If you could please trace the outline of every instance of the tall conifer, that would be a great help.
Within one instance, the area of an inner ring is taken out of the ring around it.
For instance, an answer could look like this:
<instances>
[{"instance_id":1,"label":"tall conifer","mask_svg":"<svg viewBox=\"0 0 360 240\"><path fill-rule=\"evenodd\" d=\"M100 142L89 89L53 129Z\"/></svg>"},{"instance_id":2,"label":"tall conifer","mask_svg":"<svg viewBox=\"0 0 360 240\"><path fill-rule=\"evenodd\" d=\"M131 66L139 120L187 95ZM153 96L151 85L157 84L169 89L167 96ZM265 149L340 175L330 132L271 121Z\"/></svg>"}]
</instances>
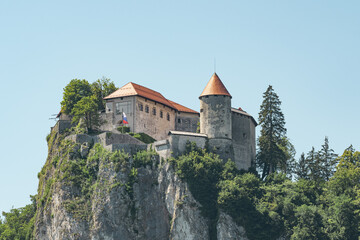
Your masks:
<instances>
[{"instance_id":1,"label":"tall conifer","mask_svg":"<svg viewBox=\"0 0 360 240\"><path fill-rule=\"evenodd\" d=\"M295 171L294 171L297 176L297 179L308 179L309 175L309 170L308 165L306 160L305 155L306 154L302 153L299 160L296 164Z\"/></svg>"},{"instance_id":2,"label":"tall conifer","mask_svg":"<svg viewBox=\"0 0 360 240\"><path fill-rule=\"evenodd\" d=\"M260 108L259 119L259 124L261 127L261 134L258 140L258 145L259 147L257 157L257 165L262 171L262 178L263 178L279 169L286 169L286 165L287 155L284 151L284 142L283 140L286 134L285 121L284 116L280 108L281 102L278 96L274 91L270 84L266 91L263 95L263 101Z\"/></svg>"},{"instance_id":3,"label":"tall conifer","mask_svg":"<svg viewBox=\"0 0 360 240\"><path fill-rule=\"evenodd\" d=\"M318 154L321 162L322 164L322 178L327 181L331 178L335 170L335 166L337 162L336 159L338 155L334 153L334 150L329 147L329 144L328 137L325 137L324 144L323 144L321 149Z\"/></svg>"}]
</instances>

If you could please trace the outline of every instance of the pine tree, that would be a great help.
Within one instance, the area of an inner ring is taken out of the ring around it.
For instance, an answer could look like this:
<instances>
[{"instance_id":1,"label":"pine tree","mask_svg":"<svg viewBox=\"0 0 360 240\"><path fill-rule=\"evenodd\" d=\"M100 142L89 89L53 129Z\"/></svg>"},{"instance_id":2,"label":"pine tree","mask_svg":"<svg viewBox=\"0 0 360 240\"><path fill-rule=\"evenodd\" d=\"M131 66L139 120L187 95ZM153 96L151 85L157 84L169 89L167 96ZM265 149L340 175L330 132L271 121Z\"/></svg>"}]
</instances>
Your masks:
<instances>
[{"instance_id":1,"label":"pine tree","mask_svg":"<svg viewBox=\"0 0 360 240\"><path fill-rule=\"evenodd\" d=\"M333 174L334 174L336 162L337 154L334 154L334 150L329 147L329 144L328 137L325 137L324 144L323 143L322 148L318 153L318 155L320 159L322 167L322 178L327 181L328 181Z\"/></svg>"},{"instance_id":2,"label":"pine tree","mask_svg":"<svg viewBox=\"0 0 360 240\"><path fill-rule=\"evenodd\" d=\"M306 154L302 153L299 160L296 164L295 169L295 171L294 171L297 176L297 179L307 179L309 174L308 171L309 171L307 161L306 163L305 155Z\"/></svg>"},{"instance_id":3,"label":"pine tree","mask_svg":"<svg viewBox=\"0 0 360 240\"><path fill-rule=\"evenodd\" d=\"M328 138L326 136L324 142L320 151L315 151L314 146L308 153L304 162L301 158L297 166L296 174L298 175L298 178L305 178L317 181L328 181L333 175L335 170L335 166L337 162L337 154L334 154L334 151L329 146ZM302 166L299 165L302 164Z\"/></svg>"},{"instance_id":4,"label":"pine tree","mask_svg":"<svg viewBox=\"0 0 360 240\"><path fill-rule=\"evenodd\" d=\"M287 153L283 150L285 149L284 144L283 138L285 137L286 132L284 115L283 114L280 107L281 103L278 96L274 91L271 84L263 95L264 99L260 108L259 119L259 125L261 125L261 134L258 139L258 143L259 147L257 157L257 165L262 171L262 177L263 179L268 175L280 169L286 169Z\"/></svg>"},{"instance_id":5,"label":"pine tree","mask_svg":"<svg viewBox=\"0 0 360 240\"><path fill-rule=\"evenodd\" d=\"M316 152L314 147L312 147L312 150L308 152L306 159L307 164L309 168L309 177L311 180L315 180L318 181L322 179L322 163L320 158L318 152Z\"/></svg>"}]
</instances>

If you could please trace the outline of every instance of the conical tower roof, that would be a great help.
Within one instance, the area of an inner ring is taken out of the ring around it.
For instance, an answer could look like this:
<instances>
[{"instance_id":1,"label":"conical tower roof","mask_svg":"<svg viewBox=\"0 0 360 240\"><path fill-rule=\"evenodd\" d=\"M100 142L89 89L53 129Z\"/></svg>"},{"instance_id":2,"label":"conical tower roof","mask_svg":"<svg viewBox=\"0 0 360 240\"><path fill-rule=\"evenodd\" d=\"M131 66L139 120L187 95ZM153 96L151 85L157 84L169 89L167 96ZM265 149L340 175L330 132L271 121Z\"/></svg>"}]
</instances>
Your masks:
<instances>
[{"instance_id":1,"label":"conical tower roof","mask_svg":"<svg viewBox=\"0 0 360 240\"><path fill-rule=\"evenodd\" d=\"M223 95L232 97L216 73L214 73L210 79L208 83L200 96L201 97L211 95Z\"/></svg>"}]
</instances>

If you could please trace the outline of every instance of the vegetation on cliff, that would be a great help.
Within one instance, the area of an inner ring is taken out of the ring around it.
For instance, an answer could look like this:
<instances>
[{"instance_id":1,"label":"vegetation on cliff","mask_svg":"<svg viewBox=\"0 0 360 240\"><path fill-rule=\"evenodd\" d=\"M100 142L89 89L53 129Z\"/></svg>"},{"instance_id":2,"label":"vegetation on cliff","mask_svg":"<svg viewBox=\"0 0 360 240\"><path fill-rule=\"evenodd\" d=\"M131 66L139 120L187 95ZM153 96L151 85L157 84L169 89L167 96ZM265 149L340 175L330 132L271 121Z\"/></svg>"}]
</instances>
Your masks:
<instances>
[{"instance_id":1,"label":"vegetation on cliff","mask_svg":"<svg viewBox=\"0 0 360 240\"><path fill-rule=\"evenodd\" d=\"M237 170L234 163L230 161L224 164L217 156L189 145L190 152L170 161L175 165L177 172L188 184L193 195L202 205L204 215L210 219L210 230L217 231L211 224L216 220L219 210L226 212L240 225L245 227L248 239L276 239L281 236L287 239L358 239L360 231L360 154L351 147L345 150L342 156L337 159L339 163L336 167L337 170L329 180L317 178L313 179L311 174L296 181L292 181L283 173L272 173L264 181L256 174Z\"/></svg>"},{"instance_id":2,"label":"vegetation on cliff","mask_svg":"<svg viewBox=\"0 0 360 240\"><path fill-rule=\"evenodd\" d=\"M350 146L343 154L336 159L337 164L335 172L328 180L326 176L319 178L313 171L318 168L308 166L311 162L305 160L324 155L324 147L318 152L311 150L308 156L300 158L304 161L303 168L309 168L307 174L297 175L297 181L290 179L283 173L275 173L268 175L264 181L255 173L237 170L234 163L230 161L225 163L215 155L203 149L199 149L193 144L188 144L187 153L175 159L168 160L174 165L177 174L188 183L189 188L194 197L201 203L203 215L209 219L209 228L212 239L216 239L216 222L220 211L227 213L234 219L236 223L244 227L249 239L275 239L283 235L287 239L358 239L360 224L360 153ZM111 192L113 188L123 187L126 191L130 200L133 199L133 186L137 181L138 168L145 166L154 167L154 152L141 151L132 156L120 151L112 152L106 151L99 143L92 146L87 156L80 156L80 145L67 140L63 136L53 132L48 138L49 154L48 160L39 174L39 187L38 196L33 199L33 203L23 208L13 209L8 213L3 213L4 219L0 224L0 239L32 239L36 208L38 214L49 206L54 195L54 190L58 190L62 187L72 188L74 193L62 202L66 211L79 221L90 222L92 217L91 203L102 196L96 196L101 192ZM125 174L127 178L121 181L110 179L106 182L98 180L100 169L111 169ZM135 206L130 207L133 218L136 212ZM95 191L100 188L106 191Z\"/></svg>"},{"instance_id":3,"label":"vegetation on cliff","mask_svg":"<svg viewBox=\"0 0 360 240\"><path fill-rule=\"evenodd\" d=\"M39 175L39 186L38 209L44 208L49 202L56 184L58 184L57 188L67 186L74 189L74 194L64 201L65 208L68 212L72 213L74 217L80 220L90 221L91 215L91 205L96 189L105 188L109 191L113 188L118 186L125 187L131 198L132 190L132 186L135 181L137 173L137 168L152 163L151 159L156 153L152 151L140 151L131 156L123 151L118 150L113 153L105 149L98 143L93 146L90 146L90 150L87 156L82 156L80 152L81 144L72 142L63 138L63 136L53 132L49 140L54 142L49 142L49 156L45 165ZM106 168L110 168L118 172L120 171L128 175L128 182L117 182L116 179L109 179L108 182L98 182L99 170Z\"/></svg>"}]
</instances>

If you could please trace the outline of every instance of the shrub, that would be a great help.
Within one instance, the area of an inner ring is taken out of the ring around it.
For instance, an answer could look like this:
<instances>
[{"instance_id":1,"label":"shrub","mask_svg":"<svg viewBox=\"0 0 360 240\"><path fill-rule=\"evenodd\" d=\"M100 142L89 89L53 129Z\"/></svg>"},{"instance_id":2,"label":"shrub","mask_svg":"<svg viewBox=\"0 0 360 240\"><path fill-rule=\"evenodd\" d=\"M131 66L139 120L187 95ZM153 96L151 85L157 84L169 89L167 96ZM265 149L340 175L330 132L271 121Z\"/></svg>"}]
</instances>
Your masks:
<instances>
[{"instance_id":1,"label":"shrub","mask_svg":"<svg viewBox=\"0 0 360 240\"><path fill-rule=\"evenodd\" d=\"M130 127L124 126L120 126L116 129L120 132L123 133L129 133L130 131Z\"/></svg>"},{"instance_id":2,"label":"shrub","mask_svg":"<svg viewBox=\"0 0 360 240\"><path fill-rule=\"evenodd\" d=\"M139 168L139 167L148 165L152 165L153 157L159 155L154 151L149 151L143 150L145 151L140 151L136 153L133 157L134 161L133 163L135 168Z\"/></svg>"}]
</instances>

